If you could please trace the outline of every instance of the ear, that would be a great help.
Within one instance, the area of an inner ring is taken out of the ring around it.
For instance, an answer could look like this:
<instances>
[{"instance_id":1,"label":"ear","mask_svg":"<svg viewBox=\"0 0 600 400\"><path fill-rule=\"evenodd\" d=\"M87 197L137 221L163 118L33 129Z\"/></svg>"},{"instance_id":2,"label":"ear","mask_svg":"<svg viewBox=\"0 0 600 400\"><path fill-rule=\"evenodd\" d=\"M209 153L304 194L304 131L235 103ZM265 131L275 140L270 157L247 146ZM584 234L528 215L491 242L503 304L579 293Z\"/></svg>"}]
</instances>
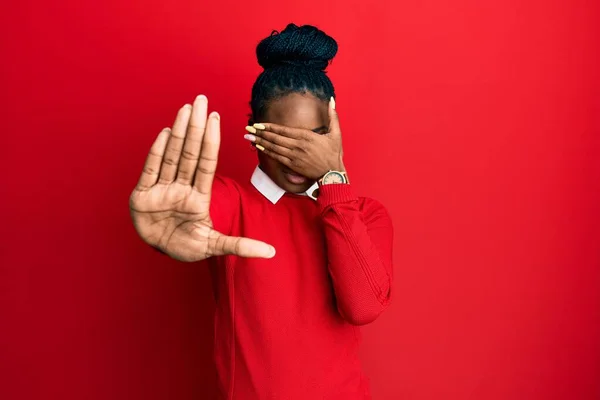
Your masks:
<instances>
[{"instance_id":1,"label":"ear","mask_svg":"<svg viewBox=\"0 0 600 400\"><path fill-rule=\"evenodd\" d=\"M329 104L329 110L328 110L330 122L329 125L329 135L332 136L337 137L341 136L341 131L339 123L339 118L336 109L335 110L336 105L334 97L331 97Z\"/></svg>"}]
</instances>

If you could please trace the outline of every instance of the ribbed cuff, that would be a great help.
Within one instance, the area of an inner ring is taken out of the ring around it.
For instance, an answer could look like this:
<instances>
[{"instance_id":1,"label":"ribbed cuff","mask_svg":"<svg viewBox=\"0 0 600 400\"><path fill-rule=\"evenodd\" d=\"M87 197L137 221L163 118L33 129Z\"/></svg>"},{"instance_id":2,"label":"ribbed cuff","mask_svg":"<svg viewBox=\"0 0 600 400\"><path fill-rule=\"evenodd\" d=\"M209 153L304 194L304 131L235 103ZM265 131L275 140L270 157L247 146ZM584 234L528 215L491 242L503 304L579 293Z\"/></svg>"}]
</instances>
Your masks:
<instances>
[{"instance_id":1,"label":"ribbed cuff","mask_svg":"<svg viewBox=\"0 0 600 400\"><path fill-rule=\"evenodd\" d=\"M317 202L321 213L327 210L327 208L334 204L355 201L359 200L350 184L329 184L327 185L322 185L319 189L319 194L317 198Z\"/></svg>"}]
</instances>

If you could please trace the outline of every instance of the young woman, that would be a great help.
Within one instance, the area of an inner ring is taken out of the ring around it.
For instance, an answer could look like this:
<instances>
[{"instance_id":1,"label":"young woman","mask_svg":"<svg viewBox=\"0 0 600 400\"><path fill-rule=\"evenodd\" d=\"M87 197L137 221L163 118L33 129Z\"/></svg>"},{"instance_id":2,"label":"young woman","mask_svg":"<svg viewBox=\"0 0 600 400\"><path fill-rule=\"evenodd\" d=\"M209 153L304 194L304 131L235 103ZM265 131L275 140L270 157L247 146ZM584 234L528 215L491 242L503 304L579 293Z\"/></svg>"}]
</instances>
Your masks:
<instances>
[{"instance_id":1,"label":"young woman","mask_svg":"<svg viewBox=\"0 0 600 400\"><path fill-rule=\"evenodd\" d=\"M163 129L152 146L140 179L130 198L131 215L137 231L144 241L175 259L190 262L209 259L216 303L215 322L215 359L221 396L225 399L325 399L362 400L370 398L368 384L359 362L359 326L373 322L389 304L392 279L392 223L382 204L369 198L357 197L344 168L340 125L335 107L334 87L324 71L337 52L337 42L315 27L289 25L280 33L274 32L257 46L258 61L264 69L253 86L251 103L252 116L244 137L258 149L259 164L249 182L238 182L215 175L220 141L220 117L215 111L207 117L207 99L203 95L179 110L172 128Z\"/></svg>"}]
</instances>

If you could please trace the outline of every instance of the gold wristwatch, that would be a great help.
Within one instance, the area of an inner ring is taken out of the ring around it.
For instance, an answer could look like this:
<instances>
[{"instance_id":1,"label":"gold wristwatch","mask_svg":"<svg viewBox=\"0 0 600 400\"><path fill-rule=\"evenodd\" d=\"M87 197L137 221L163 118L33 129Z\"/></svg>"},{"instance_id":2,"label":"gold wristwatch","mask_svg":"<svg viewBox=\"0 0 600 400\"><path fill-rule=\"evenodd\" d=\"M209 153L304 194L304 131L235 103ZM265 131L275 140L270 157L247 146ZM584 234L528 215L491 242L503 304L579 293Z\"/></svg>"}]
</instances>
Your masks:
<instances>
[{"instance_id":1,"label":"gold wristwatch","mask_svg":"<svg viewBox=\"0 0 600 400\"><path fill-rule=\"evenodd\" d=\"M333 184L348 184L349 180L346 172L340 171L329 171L320 179L313 184L307 191L308 196L316 201L319 193L319 187L324 185Z\"/></svg>"},{"instance_id":2,"label":"gold wristwatch","mask_svg":"<svg viewBox=\"0 0 600 400\"><path fill-rule=\"evenodd\" d=\"M348 184L349 180L346 172L342 171L335 171L331 170L325 174L318 182L319 186L331 184Z\"/></svg>"}]
</instances>

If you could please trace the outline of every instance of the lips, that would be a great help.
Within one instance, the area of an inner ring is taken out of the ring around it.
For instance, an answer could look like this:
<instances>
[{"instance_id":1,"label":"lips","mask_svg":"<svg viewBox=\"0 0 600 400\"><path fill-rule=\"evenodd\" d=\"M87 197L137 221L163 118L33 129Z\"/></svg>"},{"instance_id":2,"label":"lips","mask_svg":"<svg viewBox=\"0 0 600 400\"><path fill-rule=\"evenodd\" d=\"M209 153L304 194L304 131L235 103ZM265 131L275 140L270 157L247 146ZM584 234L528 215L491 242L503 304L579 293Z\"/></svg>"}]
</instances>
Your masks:
<instances>
[{"instance_id":1,"label":"lips","mask_svg":"<svg viewBox=\"0 0 600 400\"><path fill-rule=\"evenodd\" d=\"M290 171L284 171L285 178L291 183L297 185L303 184L307 182L307 178L294 172Z\"/></svg>"}]
</instances>

